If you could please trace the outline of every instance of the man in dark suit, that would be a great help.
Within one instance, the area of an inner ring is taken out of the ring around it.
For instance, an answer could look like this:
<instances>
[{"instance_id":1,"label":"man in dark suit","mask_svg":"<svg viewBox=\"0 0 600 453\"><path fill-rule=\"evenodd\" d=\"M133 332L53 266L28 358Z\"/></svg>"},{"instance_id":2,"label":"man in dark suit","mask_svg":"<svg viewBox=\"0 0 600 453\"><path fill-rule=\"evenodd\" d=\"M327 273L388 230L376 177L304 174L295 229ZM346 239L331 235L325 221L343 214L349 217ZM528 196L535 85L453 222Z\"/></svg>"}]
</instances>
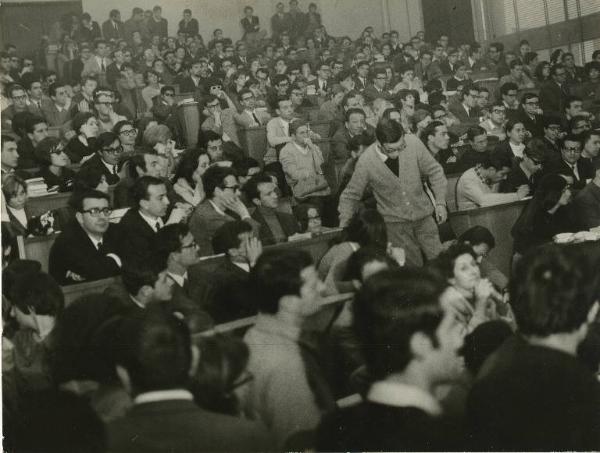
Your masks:
<instances>
[{"instance_id":1,"label":"man in dark suit","mask_svg":"<svg viewBox=\"0 0 600 453\"><path fill-rule=\"evenodd\" d=\"M384 68L380 68L375 70L373 75L372 84L367 87L363 92L363 95L366 101L372 103L376 99L381 98L379 99L390 100L392 96L391 92L385 88L387 81L387 77L386 72Z\"/></svg>"},{"instance_id":2,"label":"man in dark suit","mask_svg":"<svg viewBox=\"0 0 600 453\"><path fill-rule=\"evenodd\" d=\"M368 75L370 67L368 61L359 61L356 66L356 76L354 80L355 86L356 91L363 91L368 85Z\"/></svg>"},{"instance_id":3,"label":"man in dark suit","mask_svg":"<svg viewBox=\"0 0 600 453\"><path fill-rule=\"evenodd\" d=\"M582 152L579 160L583 168L582 177L585 181L595 178L595 162L600 160L600 130L588 130L581 134Z\"/></svg>"},{"instance_id":4,"label":"man in dark suit","mask_svg":"<svg viewBox=\"0 0 600 453\"><path fill-rule=\"evenodd\" d=\"M468 397L467 406L467 424L472 443L467 449L493 451L575 451L596 450L600 448L600 420L598 383L594 373L577 358L577 351L598 313L598 294L596 285L597 267L582 265L582 256L577 249L552 244L538 249L519 260L511 282L511 297L519 302L512 305L520 334L507 339L488 359L480 370Z\"/></svg>"},{"instance_id":5,"label":"man in dark suit","mask_svg":"<svg viewBox=\"0 0 600 453\"><path fill-rule=\"evenodd\" d=\"M189 93L204 90L204 83L209 79L210 73L208 62L205 59L193 61L189 70L190 76L183 78L180 82L180 93Z\"/></svg>"},{"instance_id":6,"label":"man in dark suit","mask_svg":"<svg viewBox=\"0 0 600 453\"><path fill-rule=\"evenodd\" d=\"M550 67L550 73L551 79L542 84L540 90L540 101L541 107L545 114L562 114L567 99L569 95L568 88L566 84L567 76L566 70L562 64L557 64Z\"/></svg>"},{"instance_id":7,"label":"man in dark suit","mask_svg":"<svg viewBox=\"0 0 600 453\"><path fill-rule=\"evenodd\" d=\"M274 39L278 39L281 34L287 31L289 33L291 26L288 14L284 12L284 4L280 1L276 6L276 12L271 18L271 28Z\"/></svg>"},{"instance_id":8,"label":"man in dark suit","mask_svg":"<svg viewBox=\"0 0 600 453\"><path fill-rule=\"evenodd\" d=\"M193 371L198 352L192 344L189 330L185 324L167 309L160 305L145 311L143 316L126 318L117 328L114 337L118 339L119 349L114 355L119 376L133 398L133 408L124 416L107 425L108 449L115 452L146 452L150 450L173 451L208 451L221 452L246 450L255 451L272 450L273 446L263 426L255 422L207 411L196 406L193 395L187 389L190 376Z\"/></svg>"},{"instance_id":9,"label":"man in dark suit","mask_svg":"<svg viewBox=\"0 0 600 453\"><path fill-rule=\"evenodd\" d=\"M62 82L58 81L48 87L48 92L50 99L45 99L42 103L42 109L43 115L50 127L60 127L72 119L68 103L70 102L67 89L67 82Z\"/></svg>"},{"instance_id":10,"label":"man in dark suit","mask_svg":"<svg viewBox=\"0 0 600 453\"><path fill-rule=\"evenodd\" d=\"M526 130L530 132L533 137L543 137L544 133L543 121L539 106L539 96L534 93L525 93L521 100L521 105L518 113L516 117L524 125Z\"/></svg>"},{"instance_id":11,"label":"man in dark suit","mask_svg":"<svg viewBox=\"0 0 600 453\"><path fill-rule=\"evenodd\" d=\"M459 63L459 54L458 50L453 49L448 55L447 59L441 62L440 63L440 68L444 75L454 75L456 68Z\"/></svg>"},{"instance_id":12,"label":"man in dark suit","mask_svg":"<svg viewBox=\"0 0 600 453\"><path fill-rule=\"evenodd\" d=\"M480 112L477 106L477 100L479 93L478 89L472 85L468 85L461 90L460 103L454 103L449 106L449 110L459 119L461 123L479 123Z\"/></svg>"},{"instance_id":13,"label":"man in dark suit","mask_svg":"<svg viewBox=\"0 0 600 453\"><path fill-rule=\"evenodd\" d=\"M150 37L155 36L160 36L161 40L168 37L168 20L162 17L162 8L157 5L152 9L152 15L147 22L147 25Z\"/></svg>"},{"instance_id":14,"label":"man in dark suit","mask_svg":"<svg viewBox=\"0 0 600 453\"><path fill-rule=\"evenodd\" d=\"M105 40L110 41L117 41L124 38L124 32L125 32L123 23L121 21L120 11L116 9L112 9L109 14L109 19L105 21L102 25L102 33Z\"/></svg>"},{"instance_id":15,"label":"man in dark suit","mask_svg":"<svg viewBox=\"0 0 600 453\"><path fill-rule=\"evenodd\" d=\"M150 176L142 176L133 184L132 191L134 203L133 207L125 213L119 224L120 242L119 250L125 264L129 266L145 266L151 259L156 250L156 234L165 224L178 223L188 215L188 211L181 207L176 207L172 210L168 220L164 221L170 202L167 196L167 189L163 180Z\"/></svg>"},{"instance_id":16,"label":"man in dark suit","mask_svg":"<svg viewBox=\"0 0 600 453\"><path fill-rule=\"evenodd\" d=\"M254 235L252 227L246 221L236 220L222 225L213 236L212 243L215 253L225 253L225 259L215 270L211 277L208 302L206 308L217 324L254 315L257 310L253 298L248 296L250 289L248 284L249 274L251 269L262 252L262 244Z\"/></svg>"},{"instance_id":17,"label":"man in dark suit","mask_svg":"<svg viewBox=\"0 0 600 453\"><path fill-rule=\"evenodd\" d=\"M329 79L331 75L331 69L329 65L325 62L320 62L317 71L317 78L310 82L306 84L308 94L315 94L318 96L325 97L330 91Z\"/></svg>"},{"instance_id":18,"label":"man in dark suit","mask_svg":"<svg viewBox=\"0 0 600 453\"><path fill-rule=\"evenodd\" d=\"M512 193L517 192L518 188L524 185L528 185L530 189L530 194L533 194L539 181L540 172L545 162L546 154L545 146L540 139L533 139L528 144L523 153L523 159L518 159L513 161L513 165L505 180L501 181L500 188L500 192L507 193Z\"/></svg>"},{"instance_id":19,"label":"man in dark suit","mask_svg":"<svg viewBox=\"0 0 600 453\"><path fill-rule=\"evenodd\" d=\"M289 237L299 232L299 226L296 218L292 215L278 210L279 200L275 185L270 177L263 173L255 174L244 186L243 191L247 198L256 208L252 214L252 218L259 223L259 238L264 245L270 245L281 242L286 242Z\"/></svg>"},{"instance_id":20,"label":"man in dark suit","mask_svg":"<svg viewBox=\"0 0 600 453\"><path fill-rule=\"evenodd\" d=\"M367 125L365 112L359 108L351 108L345 111L345 121L343 126L339 127L331 139L331 152L332 158L338 161L348 159L350 156L350 152L347 147L348 144L352 138L365 132L374 135L372 127Z\"/></svg>"},{"instance_id":21,"label":"man in dark suit","mask_svg":"<svg viewBox=\"0 0 600 453\"><path fill-rule=\"evenodd\" d=\"M108 184L113 185L118 183L120 179L117 167L122 149L118 135L112 132L102 132L97 138L95 142L96 153L81 166L83 167L93 167L98 169L105 177Z\"/></svg>"},{"instance_id":22,"label":"man in dark suit","mask_svg":"<svg viewBox=\"0 0 600 453\"><path fill-rule=\"evenodd\" d=\"M183 14L183 19L179 22L178 27L178 33L185 33L187 37L196 37L199 32L199 26L198 21L194 18L192 18L192 13L190 9L184 9Z\"/></svg>"},{"instance_id":23,"label":"man in dark suit","mask_svg":"<svg viewBox=\"0 0 600 453\"><path fill-rule=\"evenodd\" d=\"M451 381L458 378L458 349L462 343L458 331L460 323L455 317L453 311L441 305L440 296L443 290L433 276L418 268L380 271L366 281L354 300L354 325L365 356L368 375L374 380L363 402L344 409L339 409L323 418L317 432L316 447L317 451L409 451L462 450L464 444L460 442L459 430L450 429L442 414L442 408L431 391L438 383ZM423 315L424 311L430 314L426 321Z\"/></svg>"},{"instance_id":24,"label":"man in dark suit","mask_svg":"<svg viewBox=\"0 0 600 453\"><path fill-rule=\"evenodd\" d=\"M561 158L549 166L548 165L547 173L559 173L559 174L571 177L573 180L572 187L577 190L581 189L586 185L584 164L580 160L582 149L580 140L578 136L571 135L567 135L560 141L561 153Z\"/></svg>"},{"instance_id":25,"label":"man in dark suit","mask_svg":"<svg viewBox=\"0 0 600 453\"><path fill-rule=\"evenodd\" d=\"M542 119L543 121L543 132L544 130L543 142L546 147L547 151L546 161L550 163L559 159L560 157L560 149L559 142L561 130L561 119L557 116L548 115L544 114Z\"/></svg>"},{"instance_id":26,"label":"man in dark suit","mask_svg":"<svg viewBox=\"0 0 600 453\"><path fill-rule=\"evenodd\" d=\"M111 212L108 195L102 192L91 190L76 195L71 204L75 211L75 219L65 227L56 239L50 251L49 262L49 272L59 284L64 285L96 280L118 275L120 274L121 260L117 253L117 234L115 226L110 224L109 217Z\"/></svg>"},{"instance_id":27,"label":"man in dark suit","mask_svg":"<svg viewBox=\"0 0 600 453\"><path fill-rule=\"evenodd\" d=\"M577 195L573 202L573 209L577 220L581 229L584 230L600 227L600 158L594 162L594 167L595 175L592 181L587 184Z\"/></svg>"}]
</instances>

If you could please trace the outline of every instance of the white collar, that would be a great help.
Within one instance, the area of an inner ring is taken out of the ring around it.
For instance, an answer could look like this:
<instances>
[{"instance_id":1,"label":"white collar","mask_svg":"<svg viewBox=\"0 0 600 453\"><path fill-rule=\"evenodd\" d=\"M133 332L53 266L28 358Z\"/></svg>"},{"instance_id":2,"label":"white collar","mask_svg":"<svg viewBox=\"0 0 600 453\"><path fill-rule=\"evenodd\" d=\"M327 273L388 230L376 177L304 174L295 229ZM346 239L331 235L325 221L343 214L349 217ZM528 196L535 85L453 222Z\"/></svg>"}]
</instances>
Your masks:
<instances>
[{"instance_id":1,"label":"white collar","mask_svg":"<svg viewBox=\"0 0 600 453\"><path fill-rule=\"evenodd\" d=\"M105 162L102 158L100 159L106 168L113 174L115 174L116 166L117 165L109 164L106 162Z\"/></svg>"},{"instance_id":2,"label":"white collar","mask_svg":"<svg viewBox=\"0 0 600 453\"><path fill-rule=\"evenodd\" d=\"M93 237L88 233L86 231L86 234L89 238L96 249L98 249L98 245L102 243L102 239L99 240Z\"/></svg>"},{"instance_id":3,"label":"white collar","mask_svg":"<svg viewBox=\"0 0 600 453\"><path fill-rule=\"evenodd\" d=\"M514 145L509 139L509 144L512 150L514 155L521 158L523 157L523 152L525 148L525 146L522 142L520 145Z\"/></svg>"},{"instance_id":4,"label":"white collar","mask_svg":"<svg viewBox=\"0 0 600 453\"><path fill-rule=\"evenodd\" d=\"M243 263L230 261L233 262L231 263L248 273L250 272L250 265L247 263Z\"/></svg>"},{"instance_id":5,"label":"white collar","mask_svg":"<svg viewBox=\"0 0 600 453\"><path fill-rule=\"evenodd\" d=\"M378 381L372 385L367 395L367 400L372 402L389 406L404 407L415 407L424 411L430 415L436 416L441 414L442 410L438 401L431 395L418 387L397 382L385 381Z\"/></svg>"},{"instance_id":6,"label":"white collar","mask_svg":"<svg viewBox=\"0 0 600 453\"><path fill-rule=\"evenodd\" d=\"M184 287L185 279L187 279L188 275L187 271L182 275L178 275L171 272L167 271L167 275L171 277L180 287Z\"/></svg>"},{"instance_id":7,"label":"white collar","mask_svg":"<svg viewBox=\"0 0 600 453\"><path fill-rule=\"evenodd\" d=\"M215 211L221 215L226 216L227 214L215 204L212 200L208 200L208 201L213 207Z\"/></svg>"},{"instance_id":8,"label":"white collar","mask_svg":"<svg viewBox=\"0 0 600 453\"><path fill-rule=\"evenodd\" d=\"M375 144L375 150L380 159L385 163L388 160L388 156L380 151L380 146L379 144Z\"/></svg>"},{"instance_id":9,"label":"white collar","mask_svg":"<svg viewBox=\"0 0 600 453\"><path fill-rule=\"evenodd\" d=\"M143 309L145 309L145 305L136 299L134 296L130 295L129 294L130 300L134 302L134 304Z\"/></svg>"},{"instance_id":10,"label":"white collar","mask_svg":"<svg viewBox=\"0 0 600 453\"><path fill-rule=\"evenodd\" d=\"M161 227L164 225L163 221L160 217L152 218L150 217L145 214L140 210L138 210L139 213L143 220L151 227L154 232L157 232L156 225L157 221Z\"/></svg>"},{"instance_id":11,"label":"white collar","mask_svg":"<svg viewBox=\"0 0 600 453\"><path fill-rule=\"evenodd\" d=\"M188 390L182 389L174 389L172 390L163 390L147 392L140 394L134 398L134 404L140 404L172 400L180 400L193 401L193 396Z\"/></svg>"},{"instance_id":12,"label":"white collar","mask_svg":"<svg viewBox=\"0 0 600 453\"><path fill-rule=\"evenodd\" d=\"M300 152L301 153L304 155L309 155L307 154L311 151L310 150L308 146L303 147L294 141L292 141L292 142Z\"/></svg>"}]
</instances>

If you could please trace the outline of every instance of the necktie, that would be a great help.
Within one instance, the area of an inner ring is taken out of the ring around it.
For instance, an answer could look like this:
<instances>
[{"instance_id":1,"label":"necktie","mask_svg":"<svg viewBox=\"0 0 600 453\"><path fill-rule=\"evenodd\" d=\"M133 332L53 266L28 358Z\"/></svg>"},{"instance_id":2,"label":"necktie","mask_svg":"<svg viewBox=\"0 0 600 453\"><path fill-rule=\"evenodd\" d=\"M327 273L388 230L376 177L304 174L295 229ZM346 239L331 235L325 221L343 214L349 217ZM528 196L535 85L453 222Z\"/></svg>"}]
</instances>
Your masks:
<instances>
[{"instance_id":1,"label":"necktie","mask_svg":"<svg viewBox=\"0 0 600 453\"><path fill-rule=\"evenodd\" d=\"M575 165L571 165L572 170L577 180L581 179L580 178L578 170L576 163Z\"/></svg>"},{"instance_id":2,"label":"necktie","mask_svg":"<svg viewBox=\"0 0 600 453\"><path fill-rule=\"evenodd\" d=\"M262 125L261 124L257 116L253 110L252 115L254 119L258 125Z\"/></svg>"},{"instance_id":3,"label":"necktie","mask_svg":"<svg viewBox=\"0 0 600 453\"><path fill-rule=\"evenodd\" d=\"M104 72L105 72L106 68L105 67L104 59L102 59L101 62L101 71Z\"/></svg>"},{"instance_id":4,"label":"necktie","mask_svg":"<svg viewBox=\"0 0 600 453\"><path fill-rule=\"evenodd\" d=\"M157 232L161 229L161 225L159 221L157 221L155 225L155 231Z\"/></svg>"},{"instance_id":5,"label":"necktie","mask_svg":"<svg viewBox=\"0 0 600 453\"><path fill-rule=\"evenodd\" d=\"M98 242L97 246L97 250L101 253L105 252L104 251L103 244L102 242Z\"/></svg>"}]
</instances>

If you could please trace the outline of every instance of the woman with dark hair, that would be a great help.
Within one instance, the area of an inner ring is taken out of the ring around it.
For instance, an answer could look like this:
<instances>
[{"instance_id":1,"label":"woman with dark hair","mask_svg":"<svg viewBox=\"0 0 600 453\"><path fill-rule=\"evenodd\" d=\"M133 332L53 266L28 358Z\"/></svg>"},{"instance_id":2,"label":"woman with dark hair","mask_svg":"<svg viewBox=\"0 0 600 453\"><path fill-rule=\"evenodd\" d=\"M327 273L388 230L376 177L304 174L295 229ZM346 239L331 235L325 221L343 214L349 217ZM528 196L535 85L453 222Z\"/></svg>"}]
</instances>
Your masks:
<instances>
[{"instance_id":1,"label":"woman with dark hair","mask_svg":"<svg viewBox=\"0 0 600 453\"><path fill-rule=\"evenodd\" d=\"M240 403L248 389L247 384L251 382L252 376L247 370L249 358L249 350L244 342L235 337L217 334L213 336L199 337L196 341L196 345L199 349L202 358L199 362L198 368L192 379L191 388L196 404L204 409L214 412L236 416L242 416L243 412Z\"/></svg>"},{"instance_id":2,"label":"woman with dark hair","mask_svg":"<svg viewBox=\"0 0 600 453\"><path fill-rule=\"evenodd\" d=\"M537 246L551 241L556 234L577 231L569 207L573 198L570 184L563 176L556 174L549 174L541 180L532 200L523 210L512 229L511 233L514 239L514 249L513 264L515 264L525 252Z\"/></svg>"},{"instance_id":3,"label":"woman with dark hair","mask_svg":"<svg viewBox=\"0 0 600 453\"><path fill-rule=\"evenodd\" d=\"M547 61L541 61L536 67L534 74L536 81L540 84L549 80L550 80L550 70L551 64Z\"/></svg>"},{"instance_id":4,"label":"woman with dark hair","mask_svg":"<svg viewBox=\"0 0 600 453\"><path fill-rule=\"evenodd\" d=\"M48 187L49 192L53 188L57 188L59 192L64 192L71 191L72 189L75 172L66 166L71 162L65 151L62 143L59 139L52 137L47 137L38 144L35 151L35 157L40 163L41 168L40 175Z\"/></svg>"},{"instance_id":5,"label":"woman with dark hair","mask_svg":"<svg viewBox=\"0 0 600 453\"><path fill-rule=\"evenodd\" d=\"M474 252L481 271L482 276L489 279L496 287L502 290L506 288L508 284L508 279L487 257L491 250L494 249L496 243L493 235L488 229L482 226L474 226L460 235L456 242L469 244L472 248Z\"/></svg>"},{"instance_id":6,"label":"woman with dark hair","mask_svg":"<svg viewBox=\"0 0 600 453\"><path fill-rule=\"evenodd\" d=\"M471 245L466 243L456 243L440 254L437 259L432 262L431 267L435 270L448 282L449 286L442 300L446 307L454 311L458 318L462 320L466 331L471 331L481 323L507 316L507 321L511 320L510 308L504 301L502 296L488 279L482 278L476 255Z\"/></svg>"},{"instance_id":7,"label":"woman with dark hair","mask_svg":"<svg viewBox=\"0 0 600 453\"><path fill-rule=\"evenodd\" d=\"M109 185L106 177L100 168L93 166L83 166L76 174L74 180L74 192L76 192L93 189L106 193L108 193Z\"/></svg>"},{"instance_id":8,"label":"woman with dark hair","mask_svg":"<svg viewBox=\"0 0 600 453\"><path fill-rule=\"evenodd\" d=\"M387 232L383 217L376 209L365 209L355 213L336 242L321 259L318 268L319 275L331 291L335 292L336 288L339 292L354 291L354 285L343 278L348 258L359 249L366 246L388 254L402 266L404 262L404 253L402 249L391 247L388 241Z\"/></svg>"},{"instance_id":9,"label":"woman with dark hair","mask_svg":"<svg viewBox=\"0 0 600 453\"><path fill-rule=\"evenodd\" d=\"M562 56L563 56L565 52L563 49L559 48L554 50L551 54L550 59L550 65L553 66L561 62L562 60Z\"/></svg>"},{"instance_id":10,"label":"woman with dark hair","mask_svg":"<svg viewBox=\"0 0 600 453\"><path fill-rule=\"evenodd\" d=\"M28 197L27 192L27 183L23 179L16 175L8 175L3 178L2 186L2 190L8 216L2 223L7 225L15 236L27 236L29 233L29 220L25 208Z\"/></svg>"},{"instance_id":11,"label":"woman with dark hair","mask_svg":"<svg viewBox=\"0 0 600 453\"><path fill-rule=\"evenodd\" d=\"M93 156L94 152L94 143L99 131L98 123L96 118L91 112L78 112L73 118L72 123L73 129L77 135L72 138L68 143L65 150L72 163L78 163L84 161Z\"/></svg>"},{"instance_id":12,"label":"woman with dark hair","mask_svg":"<svg viewBox=\"0 0 600 453\"><path fill-rule=\"evenodd\" d=\"M176 168L172 181L174 191L181 200L195 207L204 200L205 196L202 180L202 176L210 164L210 159L206 151L202 149L187 149L184 153Z\"/></svg>"}]
</instances>

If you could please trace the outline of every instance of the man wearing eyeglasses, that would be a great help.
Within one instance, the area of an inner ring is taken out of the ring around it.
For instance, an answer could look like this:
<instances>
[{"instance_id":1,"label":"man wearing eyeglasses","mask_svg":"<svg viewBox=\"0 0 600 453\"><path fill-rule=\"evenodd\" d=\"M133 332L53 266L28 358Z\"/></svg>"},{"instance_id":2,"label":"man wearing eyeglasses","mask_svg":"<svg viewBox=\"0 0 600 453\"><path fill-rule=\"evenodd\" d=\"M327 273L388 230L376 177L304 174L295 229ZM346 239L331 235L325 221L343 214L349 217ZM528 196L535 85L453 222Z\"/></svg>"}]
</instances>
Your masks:
<instances>
[{"instance_id":1,"label":"man wearing eyeglasses","mask_svg":"<svg viewBox=\"0 0 600 453\"><path fill-rule=\"evenodd\" d=\"M560 114L563 112L567 99L569 95L568 88L566 83L567 79L567 73L565 67L560 63L550 67L550 75L551 79L542 84L540 90L540 101L542 110L547 114L551 113L556 114Z\"/></svg>"},{"instance_id":2,"label":"man wearing eyeglasses","mask_svg":"<svg viewBox=\"0 0 600 453\"><path fill-rule=\"evenodd\" d=\"M384 67L376 70L373 76L372 83L363 91L363 95L366 101L372 103L376 99L391 100L391 94L389 90L386 90L387 76Z\"/></svg>"},{"instance_id":3,"label":"man wearing eyeglasses","mask_svg":"<svg viewBox=\"0 0 600 453\"><path fill-rule=\"evenodd\" d=\"M223 109L221 107L221 100L214 95L210 94L205 97L205 107L204 111L206 118L201 125L201 131L212 131L222 136L224 142L232 142L239 147L240 145L236 126L233 117L236 110L235 108L230 107ZM231 99L227 96L226 96L228 103Z\"/></svg>"},{"instance_id":4,"label":"man wearing eyeglasses","mask_svg":"<svg viewBox=\"0 0 600 453\"><path fill-rule=\"evenodd\" d=\"M122 262L117 253L117 235L115 226L110 224L109 219L111 211L108 194L94 190L89 190L76 195L71 204L72 208L76 211L74 220L65 226L56 239L50 251L49 262L49 272L59 284L66 285L102 279L119 275Z\"/></svg>"},{"instance_id":5,"label":"man wearing eyeglasses","mask_svg":"<svg viewBox=\"0 0 600 453\"><path fill-rule=\"evenodd\" d=\"M543 166L545 162L546 154L545 146L543 142L540 138L535 138L529 141L523 153L523 158L513 162L513 165L505 180L501 181L500 186L500 192L505 193L515 193L521 186L528 185L532 196L538 184Z\"/></svg>"},{"instance_id":6,"label":"man wearing eyeglasses","mask_svg":"<svg viewBox=\"0 0 600 453\"><path fill-rule=\"evenodd\" d=\"M560 157L560 152L559 141L561 137L561 120L558 116L548 115L543 115L543 129L544 133L543 138L544 143L548 151L546 158L547 161L557 161Z\"/></svg>"},{"instance_id":7,"label":"man wearing eyeglasses","mask_svg":"<svg viewBox=\"0 0 600 453\"><path fill-rule=\"evenodd\" d=\"M251 218L248 210L240 198L241 192L235 173L230 167L212 166L207 169L202 178L206 199L196 207L189 221L190 230L200 248L200 253L204 256L213 254L212 239L217 229L229 221L238 220L243 220L250 224L257 233L260 225Z\"/></svg>"},{"instance_id":8,"label":"man wearing eyeglasses","mask_svg":"<svg viewBox=\"0 0 600 453\"><path fill-rule=\"evenodd\" d=\"M518 120L525 126L526 130L530 132L532 136L541 138L544 134L543 127L542 113L539 106L539 96L534 93L525 93L521 100L521 107L517 116Z\"/></svg>"},{"instance_id":9,"label":"man wearing eyeglasses","mask_svg":"<svg viewBox=\"0 0 600 453\"><path fill-rule=\"evenodd\" d=\"M406 252L406 263L419 266L423 264L423 254L428 259L432 259L438 255L441 250L438 229L433 217L434 212L437 223L443 223L447 220L446 199L447 181L442 168L419 139L412 135L406 135L401 125L394 121L383 121L378 124L376 131L377 141L365 150L357 162L354 174L339 199L340 225L345 227L358 208L367 186L373 190L379 212L383 215L392 244L403 248ZM433 206L423 187L422 181L427 179L437 204Z\"/></svg>"},{"instance_id":10,"label":"man wearing eyeglasses","mask_svg":"<svg viewBox=\"0 0 600 453\"><path fill-rule=\"evenodd\" d=\"M503 102L496 102L491 106L489 118L485 121L481 122L479 126L486 130L487 135L498 137L498 141L502 141L506 139L506 131L504 125L506 121L506 108Z\"/></svg>"},{"instance_id":11,"label":"man wearing eyeglasses","mask_svg":"<svg viewBox=\"0 0 600 453\"><path fill-rule=\"evenodd\" d=\"M18 113L23 112L29 112L34 113L33 109L30 108L27 103L28 97L23 86L16 84L14 84L8 87L7 92L8 96L13 103L1 111L2 129L11 129L13 117Z\"/></svg>"},{"instance_id":12,"label":"man wearing eyeglasses","mask_svg":"<svg viewBox=\"0 0 600 453\"><path fill-rule=\"evenodd\" d=\"M115 112L113 107L114 101L114 93L110 90L99 88L94 92L94 108L97 114L98 124L100 133L105 132L112 131L114 127L118 122L127 120L126 116L119 115Z\"/></svg>"},{"instance_id":13,"label":"man wearing eyeglasses","mask_svg":"<svg viewBox=\"0 0 600 453\"><path fill-rule=\"evenodd\" d=\"M263 109L259 110L256 109L256 99L254 93L249 89L243 89L238 95L239 100L243 110L239 113L234 113L234 120L237 126L245 128L256 127L266 125L271 118L271 115Z\"/></svg>"},{"instance_id":14,"label":"man wearing eyeglasses","mask_svg":"<svg viewBox=\"0 0 600 453\"><path fill-rule=\"evenodd\" d=\"M585 176L585 165L580 160L582 149L582 144L579 136L569 134L559 141L561 152L561 158L548 168L548 172L561 174L572 178L573 182L572 186L573 190L580 190L586 185Z\"/></svg>"}]
</instances>

